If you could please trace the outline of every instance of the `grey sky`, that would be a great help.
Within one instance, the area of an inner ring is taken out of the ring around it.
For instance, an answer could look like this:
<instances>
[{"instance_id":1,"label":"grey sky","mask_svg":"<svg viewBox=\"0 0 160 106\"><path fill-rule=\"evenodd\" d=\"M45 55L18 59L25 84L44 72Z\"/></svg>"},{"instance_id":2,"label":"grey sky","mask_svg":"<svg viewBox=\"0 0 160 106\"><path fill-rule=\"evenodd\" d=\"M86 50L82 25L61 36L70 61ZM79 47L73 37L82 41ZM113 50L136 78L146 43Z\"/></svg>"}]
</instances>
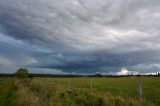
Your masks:
<instances>
[{"instance_id":1,"label":"grey sky","mask_svg":"<svg viewBox=\"0 0 160 106\"><path fill-rule=\"evenodd\" d=\"M33 72L52 73L65 73L69 72L82 73L94 73L98 72L107 73L114 73L118 72L125 67L129 70L138 73L151 73L156 71L152 69L154 63L159 68L160 58L160 30L160 0L86 0L68 0L70 1L62 0L0 0L0 72L14 72L17 68L22 67L30 68Z\"/></svg>"}]
</instances>

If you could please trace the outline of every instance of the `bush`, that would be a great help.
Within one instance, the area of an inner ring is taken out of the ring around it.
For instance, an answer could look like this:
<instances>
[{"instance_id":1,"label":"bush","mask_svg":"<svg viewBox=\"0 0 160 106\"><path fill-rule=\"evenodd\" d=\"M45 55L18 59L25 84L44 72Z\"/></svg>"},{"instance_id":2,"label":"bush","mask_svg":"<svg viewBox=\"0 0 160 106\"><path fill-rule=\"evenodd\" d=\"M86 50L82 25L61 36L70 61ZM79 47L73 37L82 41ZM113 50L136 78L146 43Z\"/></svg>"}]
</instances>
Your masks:
<instances>
[{"instance_id":1,"label":"bush","mask_svg":"<svg viewBox=\"0 0 160 106\"><path fill-rule=\"evenodd\" d=\"M28 70L24 68L20 68L20 70L19 68L15 74L16 77L19 78L27 78L28 76Z\"/></svg>"}]
</instances>

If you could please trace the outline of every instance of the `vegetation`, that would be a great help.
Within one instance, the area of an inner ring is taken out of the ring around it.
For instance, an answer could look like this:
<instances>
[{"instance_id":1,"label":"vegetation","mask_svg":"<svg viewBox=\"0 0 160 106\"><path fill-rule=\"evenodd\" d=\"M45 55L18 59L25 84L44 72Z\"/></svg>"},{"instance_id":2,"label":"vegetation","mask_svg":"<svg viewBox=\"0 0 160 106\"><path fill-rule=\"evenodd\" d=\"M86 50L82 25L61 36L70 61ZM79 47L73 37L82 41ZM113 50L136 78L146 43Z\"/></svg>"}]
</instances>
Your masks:
<instances>
[{"instance_id":1,"label":"vegetation","mask_svg":"<svg viewBox=\"0 0 160 106\"><path fill-rule=\"evenodd\" d=\"M0 79L0 106L15 106L16 101L16 97L14 92L15 90L14 85L14 81L10 79Z\"/></svg>"},{"instance_id":2,"label":"vegetation","mask_svg":"<svg viewBox=\"0 0 160 106\"><path fill-rule=\"evenodd\" d=\"M15 74L16 77L19 78L27 78L29 74L28 75L28 70L24 68L20 68L20 70L19 68Z\"/></svg>"},{"instance_id":3,"label":"vegetation","mask_svg":"<svg viewBox=\"0 0 160 106\"><path fill-rule=\"evenodd\" d=\"M0 91L5 93L3 95L3 98L1 94L0 97L0 106L15 106L13 105L20 106L158 106L160 103L160 92L159 87L160 89L160 82L159 84L160 78L158 77L132 77L110 78L91 78L87 77L67 78L40 78L36 77L38 78L32 78L32 81L28 78L18 79L20 78L8 79L4 78L0 80L1 87L5 87L9 89L5 91L4 91L1 88ZM138 80L142 81L143 100L142 102L138 100L137 93L137 85ZM90 89L90 83L91 79L93 83L93 90Z\"/></svg>"}]
</instances>

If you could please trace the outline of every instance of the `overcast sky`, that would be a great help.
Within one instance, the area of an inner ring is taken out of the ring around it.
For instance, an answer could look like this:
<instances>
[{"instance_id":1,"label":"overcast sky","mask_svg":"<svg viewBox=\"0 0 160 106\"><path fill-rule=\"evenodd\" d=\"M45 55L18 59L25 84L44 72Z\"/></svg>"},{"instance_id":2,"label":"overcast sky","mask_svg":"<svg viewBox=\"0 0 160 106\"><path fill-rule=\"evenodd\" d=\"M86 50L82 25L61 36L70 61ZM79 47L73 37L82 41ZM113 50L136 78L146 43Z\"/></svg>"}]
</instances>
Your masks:
<instances>
[{"instance_id":1,"label":"overcast sky","mask_svg":"<svg viewBox=\"0 0 160 106\"><path fill-rule=\"evenodd\" d=\"M23 67L29 68L30 72L39 73L95 73L100 72L104 74L127 73L125 72L136 73L153 73L159 70L160 63L160 0L0 0L0 73L4 73L15 72L18 68Z\"/></svg>"}]
</instances>

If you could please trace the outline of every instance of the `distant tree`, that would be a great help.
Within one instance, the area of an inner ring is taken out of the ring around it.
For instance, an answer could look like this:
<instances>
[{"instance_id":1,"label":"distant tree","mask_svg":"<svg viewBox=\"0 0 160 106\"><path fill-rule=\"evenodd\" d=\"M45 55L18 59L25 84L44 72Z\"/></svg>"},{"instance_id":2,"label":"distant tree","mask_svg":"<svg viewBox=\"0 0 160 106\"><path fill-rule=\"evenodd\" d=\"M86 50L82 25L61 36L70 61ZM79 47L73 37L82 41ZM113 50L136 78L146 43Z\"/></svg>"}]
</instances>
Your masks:
<instances>
[{"instance_id":1,"label":"distant tree","mask_svg":"<svg viewBox=\"0 0 160 106\"><path fill-rule=\"evenodd\" d=\"M141 77L141 74L138 74L135 76L140 77Z\"/></svg>"},{"instance_id":2,"label":"distant tree","mask_svg":"<svg viewBox=\"0 0 160 106\"><path fill-rule=\"evenodd\" d=\"M96 75L95 73L95 77L102 77L102 74L101 73L97 73Z\"/></svg>"},{"instance_id":3,"label":"distant tree","mask_svg":"<svg viewBox=\"0 0 160 106\"><path fill-rule=\"evenodd\" d=\"M19 78L27 78L28 76L28 69L22 68L20 68L20 70L19 68L15 74L16 77Z\"/></svg>"}]
</instances>

